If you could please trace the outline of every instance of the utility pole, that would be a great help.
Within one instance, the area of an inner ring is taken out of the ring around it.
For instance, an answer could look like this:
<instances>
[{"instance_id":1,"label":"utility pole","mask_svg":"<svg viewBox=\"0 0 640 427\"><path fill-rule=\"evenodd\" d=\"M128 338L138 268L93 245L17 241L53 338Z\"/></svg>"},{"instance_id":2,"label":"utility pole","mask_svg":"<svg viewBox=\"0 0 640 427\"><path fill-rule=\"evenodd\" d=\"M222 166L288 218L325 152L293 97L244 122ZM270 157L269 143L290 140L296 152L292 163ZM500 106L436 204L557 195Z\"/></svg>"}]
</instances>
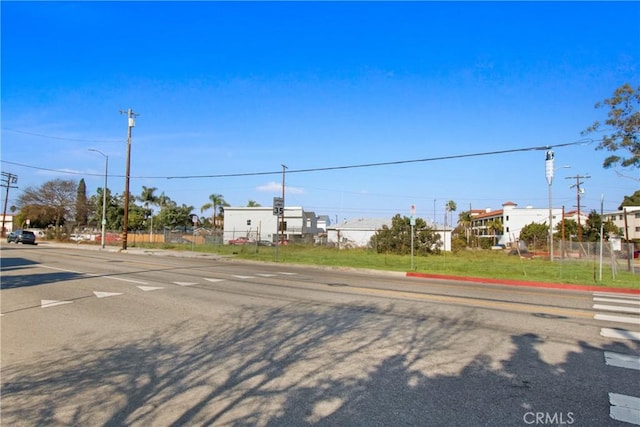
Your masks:
<instances>
[{"instance_id":1,"label":"utility pole","mask_svg":"<svg viewBox=\"0 0 640 427\"><path fill-rule=\"evenodd\" d=\"M284 210L285 202L285 172L287 168L287 166L283 164L282 165L281 164L282 168L283 168L282 173L282 194L283 208L281 218L281 242L284 243L284 239L285 219L285 208Z\"/></svg>"},{"instance_id":2,"label":"utility pole","mask_svg":"<svg viewBox=\"0 0 640 427\"><path fill-rule=\"evenodd\" d=\"M125 185L124 196L124 212L122 238L122 249L127 250L127 230L128 224L129 202L130 167L131 141L131 137L132 129L135 125L135 119L139 114L133 112L131 108L126 111L120 110L120 114L127 114L128 120L127 148L126 163Z\"/></svg>"},{"instance_id":3,"label":"utility pole","mask_svg":"<svg viewBox=\"0 0 640 427\"><path fill-rule=\"evenodd\" d=\"M5 229L6 217L7 205L9 197L9 188L19 188L16 186L12 186L12 184L17 184L18 176L11 173L5 172L1 172L2 180L0 186L2 187L6 187L6 193L3 214L2 224L2 228L0 232L2 237L5 237Z\"/></svg>"},{"instance_id":4,"label":"utility pole","mask_svg":"<svg viewBox=\"0 0 640 427\"><path fill-rule=\"evenodd\" d=\"M554 153L551 149L546 152L545 168L546 179L548 183L548 201L549 209L548 213L549 217L549 256L550 262L554 262L554 255L553 250L554 250L553 227L552 202L552 185L554 174Z\"/></svg>"},{"instance_id":5,"label":"utility pole","mask_svg":"<svg viewBox=\"0 0 640 427\"><path fill-rule=\"evenodd\" d=\"M578 241L582 243L582 235L580 201L580 197L584 190L581 191L581 185L585 182L579 180L584 179L592 178L588 175L582 176L578 174L578 175L572 177L568 177L564 179L576 179L576 184L570 186L570 188L576 188L577 198L577 212L578 234Z\"/></svg>"}]
</instances>

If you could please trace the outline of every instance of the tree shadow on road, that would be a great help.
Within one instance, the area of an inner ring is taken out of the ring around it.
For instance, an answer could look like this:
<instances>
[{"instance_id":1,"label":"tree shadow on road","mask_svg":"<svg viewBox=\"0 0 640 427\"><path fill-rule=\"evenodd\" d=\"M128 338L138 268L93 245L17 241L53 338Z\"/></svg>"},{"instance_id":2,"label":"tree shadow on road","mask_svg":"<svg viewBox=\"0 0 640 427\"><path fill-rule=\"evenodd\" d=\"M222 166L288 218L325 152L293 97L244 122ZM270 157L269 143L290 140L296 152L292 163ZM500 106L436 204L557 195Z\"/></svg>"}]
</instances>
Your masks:
<instances>
[{"instance_id":1,"label":"tree shadow on road","mask_svg":"<svg viewBox=\"0 0 640 427\"><path fill-rule=\"evenodd\" d=\"M569 349L561 362L546 362L539 349L545 341L535 334L515 334L510 343L486 340L471 358L462 356L464 350L479 337L469 326L474 313L470 308L464 322L406 310L392 305L331 306L309 303L296 303L277 308L247 307L231 319L188 319L170 328L127 337L98 339L37 356L30 361L2 367L2 417L6 425L95 425L116 426L131 425L176 426L189 425L270 426L293 425L361 426L526 425L525 414L542 411L572 413L578 425L591 425L609 411L606 392L611 381L596 370L602 363L602 350L582 343ZM617 350L639 351L619 344Z\"/></svg>"}]
</instances>

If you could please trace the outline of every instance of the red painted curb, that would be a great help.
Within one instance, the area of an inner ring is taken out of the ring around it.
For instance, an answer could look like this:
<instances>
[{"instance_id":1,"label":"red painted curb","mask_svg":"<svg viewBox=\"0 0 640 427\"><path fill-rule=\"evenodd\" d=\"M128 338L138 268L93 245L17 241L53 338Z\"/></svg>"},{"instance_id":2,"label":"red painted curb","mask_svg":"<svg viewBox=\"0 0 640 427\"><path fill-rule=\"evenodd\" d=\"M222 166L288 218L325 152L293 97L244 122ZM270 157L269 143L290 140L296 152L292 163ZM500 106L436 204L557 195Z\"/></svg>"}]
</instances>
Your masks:
<instances>
[{"instance_id":1,"label":"red painted curb","mask_svg":"<svg viewBox=\"0 0 640 427\"><path fill-rule=\"evenodd\" d=\"M406 277L413 277L461 281L477 283L483 283L518 286L537 287L568 290L587 291L595 291L639 295L640 295L640 289L614 288L599 286L592 286L554 283L540 282L534 282L517 280L471 277L432 274L424 273L406 272Z\"/></svg>"}]
</instances>

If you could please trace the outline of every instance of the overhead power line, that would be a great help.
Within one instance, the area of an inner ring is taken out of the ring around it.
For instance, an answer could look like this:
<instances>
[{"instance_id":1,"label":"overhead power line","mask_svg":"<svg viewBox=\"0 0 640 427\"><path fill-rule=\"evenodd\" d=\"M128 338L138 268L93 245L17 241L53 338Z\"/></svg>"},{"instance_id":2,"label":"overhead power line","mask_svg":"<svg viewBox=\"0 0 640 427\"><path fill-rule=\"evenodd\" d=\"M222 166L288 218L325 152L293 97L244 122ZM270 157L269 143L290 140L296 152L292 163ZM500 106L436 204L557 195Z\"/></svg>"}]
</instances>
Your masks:
<instances>
[{"instance_id":1,"label":"overhead power line","mask_svg":"<svg viewBox=\"0 0 640 427\"><path fill-rule=\"evenodd\" d=\"M522 152L541 150L548 150L553 148L588 144L596 141L592 139L586 139L574 142L530 147L465 154L444 156L416 159L349 165L300 169L294 170L289 168L286 173L305 173L362 168L387 166L425 162L459 159ZM129 178L142 179L193 179L216 178L241 177L271 175L280 175L283 171L277 171L255 172L223 174L197 175L173 176L134 176ZM18 166L73 175L94 176L102 176L101 174L76 172L37 167L4 160L0 162ZM125 177L125 175L109 175L113 177Z\"/></svg>"},{"instance_id":2,"label":"overhead power line","mask_svg":"<svg viewBox=\"0 0 640 427\"><path fill-rule=\"evenodd\" d=\"M6 131L33 136L50 139L69 141L78 142L83 142L106 143L123 142L123 139L112 139L108 140L102 139L91 139L73 138L63 137L48 135L32 132L13 129L5 127L0 128Z\"/></svg>"}]
</instances>

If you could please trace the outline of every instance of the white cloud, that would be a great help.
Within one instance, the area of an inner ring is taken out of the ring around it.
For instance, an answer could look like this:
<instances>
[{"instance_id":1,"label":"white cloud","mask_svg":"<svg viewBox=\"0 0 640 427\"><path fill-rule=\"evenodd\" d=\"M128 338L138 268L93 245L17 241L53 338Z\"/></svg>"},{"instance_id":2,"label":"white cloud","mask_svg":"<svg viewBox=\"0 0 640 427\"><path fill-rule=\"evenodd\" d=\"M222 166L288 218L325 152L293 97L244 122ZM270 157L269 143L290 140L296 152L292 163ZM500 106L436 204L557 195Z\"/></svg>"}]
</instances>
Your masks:
<instances>
[{"instance_id":1,"label":"white cloud","mask_svg":"<svg viewBox=\"0 0 640 427\"><path fill-rule=\"evenodd\" d=\"M264 192L273 192L281 194L282 190L282 184L273 181L266 184L257 187L257 191ZM292 194L303 194L305 189L295 187L285 186L285 193Z\"/></svg>"}]
</instances>

